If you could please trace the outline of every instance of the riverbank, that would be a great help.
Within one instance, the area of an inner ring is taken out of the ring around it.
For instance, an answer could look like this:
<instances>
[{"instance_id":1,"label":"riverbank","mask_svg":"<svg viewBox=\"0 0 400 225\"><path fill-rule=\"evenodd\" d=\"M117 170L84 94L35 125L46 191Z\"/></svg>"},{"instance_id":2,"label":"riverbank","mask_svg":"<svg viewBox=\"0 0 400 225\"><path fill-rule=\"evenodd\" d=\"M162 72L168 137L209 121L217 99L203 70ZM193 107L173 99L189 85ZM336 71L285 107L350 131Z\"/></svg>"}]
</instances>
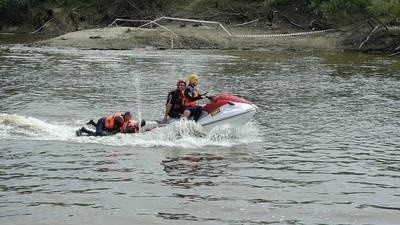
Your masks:
<instances>
[{"instance_id":1,"label":"riverbank","mask_svg":"<svg viewBox=\"0 0 400 225\"><path fill-rule=\"evenodd\" d=\"M338 51L346 50L377 53L391 55L399 55L400 39L400 32L382 29L372 33L369 28L359 26L358 29L315 31L310 31L286 30L281 29L269 30L251 27L229 27L230 34L221 29L214 26L210 26L204 25L196 27L182 27L178 25L170 25L151 29L127 27L110 27L78 31L69 33L53 38L34 43L35 46L44 46L68 48L70 47L84 49L99 49L103 50L112 49L132 49L141 48L164 49L237 49L246 50L278 48L283 49L333 50Z\"/></svg>"},{"instance_id":2,"label":"riverbank","mask_svg":"<svg viewBox=\"0 0 400 225\"><path fill-rule=\"evenodd\" d=\"M53 38L35 43L35 45L41 46L62 47L72 47L86 49L132 49L136 48L175 49L253 49L277 47L288 48L337 49L344 48L341 44L343 36L340 32L334 31L315 34L295 36L289 36L287 33L282 36L270 32L266 32L259 29L249 28L231 28L232 36L227 35L226 33L211 26L191 27L168 26L168 29L158 28L154 29L123 27L111 27L73 32ZM247 37L238 35L255 35Z\"/></svg>"},{"instance_id":3,"label":"riverbank","mask_svg":"<svg viewBox=\"0 0 400 225\"><path fill-rule=\"evenodd\" d=\"M138 10L137 5L116 4L110 7L104 2L94 2L67 7L47 2L35 6L37 13L28 18L12 19L14 14L10 14L8 20L2 22L0 27L2 32L25 34L31 39L38 42L31 44L36 46L69 47L84 49L133 49L137 48L172 49L267 49L276 47L286 49L352 50L366 52L378 52L390 55L398 55L400 51L400 29L394 30L389 29L381 21L374 19L364 20L367 14L353 15L353 19L339 18L325 20L312 12L305 2L288 3L281 5L263 5L253 4L246 12L242 12L241 7L249 2L244 1L233 6L213 4L205 1L196 1L189 4L183 1L176 1L172 4L163 3L164 7L154 7L150 10ZM157 20L158 26L151 29L145 28L137 28L143 20L155 19L159 15L170 15L174 17L188 18L202 20L212 20L214 24L207 23ZM28 43L20 36L6 35L5 40L0 34L0 44L9 43ZM133 19L137 22L121 21L121 27L105 27L117 18ZM36 34L54 37L45 40ZM225 32L218 23L223 24L230 32ZM328 32L316 33L308 33L322 30L331 30Z\"/></svg>"},{"instance_id":4,"label":"riverbank","mask_svg":"<svg viewBox=\"0 0 400 225\"><path fill-rule=\"evenodd\" d=\"M273 29L268 30L255 27L230 27L229 30L232 35L229 35L221 29L217 29L215 26L182 27L178 25L169 25L164 28L157 28L149 29L145 28L123 27L109 27L77 31L54 37L46 35L30 34L0 34L0 44L23 44L31 46L40 47L46 46L60 48L96 49L105 50L115 49L120 50L143 48L156 49L236 49L243 50L266 49L311 50L319 50L342 51L349 50L353 51L370 52L388 55L399 55L400 36L399 32L382 30L371 34L369 30L362 29L356 30L352 29L344 30L317 31L317 33L282 29Z\"/></svg>"}]
</instances>

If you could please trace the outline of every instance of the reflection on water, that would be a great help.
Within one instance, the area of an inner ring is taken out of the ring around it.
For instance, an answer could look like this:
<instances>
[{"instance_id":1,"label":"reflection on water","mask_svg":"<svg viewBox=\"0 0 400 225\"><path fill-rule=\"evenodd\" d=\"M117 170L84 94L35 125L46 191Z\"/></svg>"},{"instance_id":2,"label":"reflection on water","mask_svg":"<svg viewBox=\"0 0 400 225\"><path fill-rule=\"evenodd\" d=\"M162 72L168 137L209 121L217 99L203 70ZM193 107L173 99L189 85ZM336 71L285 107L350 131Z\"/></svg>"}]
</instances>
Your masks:
<instances>
[{"instance_id":1,"label":"reflection on water","mask_svg":"<svg viewBox=\"0 0 400 225\"><path fill-rule=\"evenodd\" d=\"M162 161L161 164L164 168L164 171L168 174L170 178L165 181L165 184L171 185L176 187L187 188L189 189L194 187L203 185L212 186L213 184L210 178L215 178L224 175L224 169L227 165L223 163L224 158L219 156L195 154L193 155L179 156L175 158L168 158ZM177 197L185 197L185 195L177 194ZM220 161L220 163L216 165L216 161Z\"/></svg>"},{"instance_id":2,"label":"reflection on water","mask_svg":"<svg viewBox=\"0 0 400 225\"><path fill-rule=\"evenodd\" d=\"M9 44L28 43L32 43L38 41L47 39L51 37L52 36L46 35L34 35L7 33L0 33L0 44Z\"/></svg>"},{"instance_id":3,"label":"reflection on water","mask_svg":"<svg viewBox=\"0 0 400 225\"><path fill-rule=\"evenodd\" d=\"M400 100L399 62L397 58L347 53L248 51L103 51L45 48L41 49L16 46L0 46L0 53L0 209L0 224L130 224L225 224L399 224L400 160ZM230 92L251 100L260 108L254 120L241 129L218 128L206 131L192 123L183 122L174 126L160 128L144 134L126 135L99 138L74 136L74 130L90 119L96 119L110 112L130 110L146 119L159 119L164 109L166 93L175 87L175 81L193 71L200 75L200 92L207 91L212 94Z\"/></svg>"}]
</instances>

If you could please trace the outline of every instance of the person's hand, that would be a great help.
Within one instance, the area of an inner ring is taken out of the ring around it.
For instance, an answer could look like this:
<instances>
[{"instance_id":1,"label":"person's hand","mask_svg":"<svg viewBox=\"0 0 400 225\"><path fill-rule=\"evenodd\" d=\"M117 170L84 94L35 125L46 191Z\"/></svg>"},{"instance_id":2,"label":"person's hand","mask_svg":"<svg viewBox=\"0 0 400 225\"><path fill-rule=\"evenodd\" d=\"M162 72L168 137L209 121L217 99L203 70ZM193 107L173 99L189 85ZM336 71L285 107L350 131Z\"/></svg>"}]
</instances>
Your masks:
<instances>
[{"instance_id":1,"label":"person's hand","mask_svg":"<svg viewBox=\"0 0 400 225\"><path fill-rule=\"evenodd\" d=\"M168 118L166 114L161 122L162 123L164 124L168 122L167 121Z\"/></svg>"},{"instance_id":2,"label":"person's hand","mask_svg":"<svg viewBox=\"0 0 400 225\"><path fill-rule=\"evenodd\" d=\"M202 100L203 98L203 96L207 97L206 94L207 96L208 92L206 92L202 94L199 94L199 96Z\"/></svg>"},{"instance_id":3,"label":"person's hand","mask_svg":"<svg viewBox=\"0 0 400 225\"><path fill-rule=\"evenodd\" d=\"M205 97L211 101L214 97L215 96L207 96Z\"/></svg>"}]
</instances>

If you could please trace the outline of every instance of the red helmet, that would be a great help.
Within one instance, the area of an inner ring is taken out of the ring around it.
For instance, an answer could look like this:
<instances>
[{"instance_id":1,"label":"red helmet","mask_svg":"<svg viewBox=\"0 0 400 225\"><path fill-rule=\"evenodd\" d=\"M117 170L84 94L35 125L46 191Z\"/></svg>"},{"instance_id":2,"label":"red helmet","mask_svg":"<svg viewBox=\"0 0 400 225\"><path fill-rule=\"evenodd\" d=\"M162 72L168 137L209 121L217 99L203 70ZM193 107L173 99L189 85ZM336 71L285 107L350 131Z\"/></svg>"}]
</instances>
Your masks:
<instances>
[{"instance_id":1,"label":"red helmet","mask_svg":"<svg viewBox=\"0 0 400 225\"><path fill-rule=\"evenodd\" d=\"M178 79L177 82L177 87L178 85L179 87L180 83L184 83L186 86L186 81L183 79Z\"/></svg>"}]
</instances>

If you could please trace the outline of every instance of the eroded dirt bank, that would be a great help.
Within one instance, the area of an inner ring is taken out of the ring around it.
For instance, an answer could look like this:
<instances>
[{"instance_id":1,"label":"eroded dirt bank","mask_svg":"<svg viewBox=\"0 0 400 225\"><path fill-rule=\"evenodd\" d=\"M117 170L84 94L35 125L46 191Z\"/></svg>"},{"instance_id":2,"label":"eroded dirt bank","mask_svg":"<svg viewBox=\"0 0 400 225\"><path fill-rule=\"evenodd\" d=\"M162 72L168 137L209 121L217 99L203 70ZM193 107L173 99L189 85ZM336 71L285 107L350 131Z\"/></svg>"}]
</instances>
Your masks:
<instances>
[{"instance_id":1,"label":"eroded dirt bank","mask_svg":"<svg viewBox=\"0 0 400 225\"><path fill-rule=\"evenodd\" d=\"M343 35L339 32L328 32L317 34L299 36L273 37L242 37L234 35L253 34L261 34L268 35L257 29L236 29L232 30L233 36L230 36L223 32L215 30L211 27L204 26L200 28L195 28L175 29L171 32L160 28L156 29L151 29L124 27L117 27L94 29L80 31L69 33L47 40L35 43L38 45L57 47L72 47L88 49L124 49L145 48L168 49L172 48L181 49L251 49L277 47L290 48L336 49L340 49L344 46L341 45Z\"/></svg>"}]
</instances>

